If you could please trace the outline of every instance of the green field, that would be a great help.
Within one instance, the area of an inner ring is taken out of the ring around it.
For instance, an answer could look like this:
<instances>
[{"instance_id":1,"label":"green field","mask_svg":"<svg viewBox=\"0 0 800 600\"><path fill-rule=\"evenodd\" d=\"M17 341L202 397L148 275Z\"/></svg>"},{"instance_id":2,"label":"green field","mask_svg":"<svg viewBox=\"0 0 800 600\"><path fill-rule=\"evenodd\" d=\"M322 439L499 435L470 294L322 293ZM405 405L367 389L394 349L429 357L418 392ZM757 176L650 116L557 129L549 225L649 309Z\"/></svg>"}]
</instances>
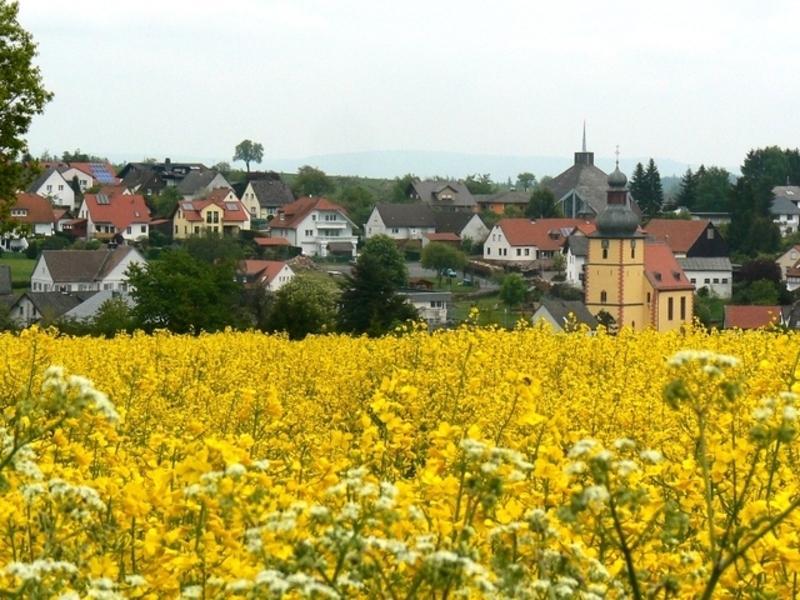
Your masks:
<instances>
[{"instance_id":1,"label":"green field","mask_svg":"<svg viewBox=\"0 0 800 600\"><path fill-rule=\"evenodd\" d=\"M0 257L0 265L9 265L11 269L12 284L16 291L23 291L29 288L30 278L34 268L36 261L22 256L17 256L6 254Z\"/></svg>"}]
</instances>

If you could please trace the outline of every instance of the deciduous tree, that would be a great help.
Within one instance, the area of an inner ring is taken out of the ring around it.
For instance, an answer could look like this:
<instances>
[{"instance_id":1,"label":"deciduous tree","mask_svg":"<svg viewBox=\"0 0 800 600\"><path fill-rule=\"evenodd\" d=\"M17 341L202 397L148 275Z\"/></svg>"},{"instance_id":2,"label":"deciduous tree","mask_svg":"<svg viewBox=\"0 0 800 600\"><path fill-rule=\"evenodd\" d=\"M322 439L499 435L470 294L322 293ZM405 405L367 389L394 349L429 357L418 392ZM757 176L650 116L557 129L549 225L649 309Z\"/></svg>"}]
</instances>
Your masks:
<instances>
[{"instance_id":1,"label":"deciduous tree","mask_svg":"<svg viewBox=\"0 0 800 600\"><path fill-rule=\"evenodd\" d=\"M536 177L533 173L529 172L524 172L517 175L517 187L522 189L523 191L527 191L533 188L536 184Z\"/></svg>"},{"instance_id":2,"label":"deciduous tree","mask_svg":"<svg viewBox=\"0 0 800 600\"><path fill-rule=\"evenodd\" d=\"M308 165L305 165L299 169L293 185L293 191L297 197L304 196L322 196L334 192L335 188L334 184L322 170Z\"/></svg>"},{"instance_id":3,"label":"deciduous tree","mask_svg":"<svg viewBox=\"0 0 800 600\"><path fill-rule=\"evenodd\" d=\"M337 302L341 292L333 282L306 275L297 275L277 292L267 323L268 330L286 332L291 339L301 339L310 334L327 333L335 331L337 316Z\"/></svg>"},{"instance_id":4,"label":"deciduous tree","mask_svg":"<svg viewBox=\"0 0 800 600\"><path fill-rule=\"evenodd\" d=\"M233 157L233 161L241 161L245 162L247 172L250 172L250 162L261 163L263 156L263 145L260 143L254 142L246 138L235 147L235 153Z\"/></svg>"},{"instance_id":5,"label":"deciduous tree","mask_svg":"<svg viewBox=\"0 0 800 600\"><path fill-rule=\"evenodd\" d=\"M465 254L459 250L450 245L437 242L431 242L422 250L421 257L421 265L426 268L432 269L437 271L437 276L441 282L442 275L449 269L456 270L463 269L467 261Z\"/></svg>"},{"instance_id":6,"label":"deciduous tree","mask_svg":"<svg viewBox=\"0 0 800 600\"><path fill-rule=\"evenodd\" d=\"M562 212L552 191L540 185L533 192L525 211L525 215L532 219L562 217Z\"/></svg>"},{"instance_id":7,"label":"deciduous tree","mask_svg":"<svg viewBox=\"0 0 800 600\"><path fill-rule=\"evenodd\" d=\"M24 188L33 174L24 162L29 153L25 136L34 116L43 112L44 107L53 95L45 89L38 66L34 64L36 46L29 32L23 29L18 21L18 5L16 1L0 0L0 221L8 209L8 204L15 196L18 189Z\"/></svg>"}]
</instances>

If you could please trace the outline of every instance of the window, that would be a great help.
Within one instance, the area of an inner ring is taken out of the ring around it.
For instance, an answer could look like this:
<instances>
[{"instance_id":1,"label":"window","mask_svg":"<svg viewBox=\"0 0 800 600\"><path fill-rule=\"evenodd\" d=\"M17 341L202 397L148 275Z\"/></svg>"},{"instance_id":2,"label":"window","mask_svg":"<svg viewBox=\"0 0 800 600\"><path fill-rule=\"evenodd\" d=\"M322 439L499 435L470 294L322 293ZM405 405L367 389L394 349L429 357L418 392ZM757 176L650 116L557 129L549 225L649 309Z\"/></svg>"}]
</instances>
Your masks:
<instances>
[{"instance_id":1,"label":"window","mask_svg":"<svg viewBox=\"0 0 800 600\"><path fill-rule=\"evenodd\" d=\"M707 236L707 239L714 239L714 230L710 227L709 227L706 232Z\"/></svg>"},{"instance_id":2,"label":"window","mask_svg":"<svg viewBox=\"0 0 800 600\"><path fill-rule=\"evenodd\" d=\"M600 301L603 305L604 304L607 302L607 294L605 290L602 290L600 294Z\"/></svg>"},{"instance_id":3,"label":"window","mask_svg":"<svg viewBox=\"0 0 800 600\"><path fill-rule=\"evenodd\" d=\"M177 234L179 230L178 225L175 225L175 233Z\"/></svg>"},{"instance_id":4,"label":"window","mask_svg":"<svg viewBox=\"0 0 800 600\"><path fill-rule=\"evenodd\" d=\"M392 233L395 234L399 234L399 228L392 228Z\"/></svg>"},{"instance_id":5,"label":"window","mask_svg":"<svg viewBox=\"0 0 800 600\"><path fill-rule=\"evenodd\" d=\"M718 278L714 278L713 281L714 284L718 284L719 283L719 279Z\"/></svg>"},{"instance_id":6,"label":"window","mask_svg":"<svg viewBox=\"0 0 800 600\"><path fill-rule=\"evenodd\" d=\"M524 252L525 256L530 256L530 250L529 248L525 248Z\"/></svg>"},{"instance_id":7,"label":"window","mask_svg":"<svg viewBox=\"0 0 800 600\"><path fill-rule=\"evenodd\" d=\"M722 278L721 281L721 283L726 284L728 283L728 278Z\"/></svg>"},{"instance_id":8,"label":"window","mask_svg":"<svg viewBox=\"0 0 800 600\"><path fill-rule=\"evenodd\" d=\"M199 234L200 232L200 227L198 226L194 226L194 232L195 234Z\"/></svg>"},{"instance_id":9,"label":"window","mask_svg":"<svg viewBox=\"0 0 800 600\"><path fill-rule=\"evenodd\" d=\"M316 214L312 214L312 221L316 221L317 216Z\"/></svg>"},{"instance_id":10,"label":"window","mask_svg":"<svg viewBox=\"0 0 800 600\"><path fill-rule=\"evenodd\" d=\"M603 259L607 259L608 257L608 249L607 247L603 247L602 253L602 257Z\"/></svg>"},{"instance_id":11,"label":"window","mask_svg":"<svg viewBox=\"0 0 800 600\"><path fill-rule=\"evenodd\" d=\"M132 232L132 227L130 226L129 225L126 229L127 234L131 234Z\"/></svg>"},{"instance_id":12,"label":"window","mask_svg":"<svg viewBox=\"0 0 800 600\"><path fill-rule=\"evenodd\" d=\"M692 284L696 284L696 278L691 278L690 281Z\"/></svg>"},{"instance_id":13,"label":"window","mask_svg":"<svg viewBox=\"0 0 800 600\"><path fill-rule=\"evenodd\" d=\"M636 244L636 240L634 239L632 240L631 241L631 259L635 259Z\"/></svg>"},{"instance_id":14,"label":"window","mask_svg":"<svg viewBox=\"0 0 800 600\"><path fill-rule=\"evenodd\" d=\"M516 254L517 256L521 256L522 254L522 250L519 248L516 249Z\"/></svg>"},{"instance_id":15,"label":"window","mask_svg":"<svg viewBox=\"0 0 800 600\"><path fill-rule=\"evenodd\" d=\"M147 231L147 226L145 225L141 225L140 228L140 232L142 233L146 233Z\"/></svg>"},{"instance_id":16,"label":"window","mask_svg":"<svg viewBox=\"0 0 800 600\"><path fill-rule=\"evenodd\" d=\"M491 255L491 248L487 246L486 249L486 254L487 256Z\"/></svg>"},{"instance_id":17,"label":"window","mask_svg":"<svg viewBox=\"0 0 800 600\"><path fill-rule=\"evenodd\" d=\"M651 294L649 291L647 294L647 303L650 303L651 301Z\"/></svg>"},{"instance_id":18,"label":"window","mask_svg":"<svg viewBox=\"0 0 800 600\"><path fill-rule=\"evenodd\" d=\"M668 320L673 320L674 314L673 316L674 310L674 300L671 296L669 299L668 297L668 316L667 314Z\"/></svg>"},{"instance_id":19,"label":"window","mask_svg":"<svg viewBox=\"0 0 800 600\"><path fill-rule=\"evenodd\" d=\"M710 283L710 279L709 278L705 278L704 281L705 284L709 284Z\"/></svg>"},{"instance_id":20,"label":"window","mask_svg":"<svg viewBox=\"0 0 800 600\"><path fill-rule=\"evenodd\" d=\"M683 321L687 320L686 319L686 298L681 296L680 301L680 319Z\"/></svg>"},{"instance_id":21,"label":"window","mask_svg":"<svg viewBox=\"0 0 800 600\"><path fill-rule=\"evenodd\" d=\"M61 191L63 191L64 187L63 184L59 184L58 186L58 190Z\"/></svg>"},{"instance_id":22,"label":"window","mask_svg":"<svg viewBox=\"0 0 800 600\"><path fill-rule=\"evenodd\" d=\"M47 192L51 192L52 190L52 185L50 184L49 183L46 187Z\"/></svg>"},{"instance_id":23,"label":"window","mask_svg":"<svg viewBox=\"0 0 800 600\"><path fill-rule=\"evenodd\" d=\"M312 237L313 235L313 230L305 230L305 235L309 237Z\"/></svg>"}]
</instances>

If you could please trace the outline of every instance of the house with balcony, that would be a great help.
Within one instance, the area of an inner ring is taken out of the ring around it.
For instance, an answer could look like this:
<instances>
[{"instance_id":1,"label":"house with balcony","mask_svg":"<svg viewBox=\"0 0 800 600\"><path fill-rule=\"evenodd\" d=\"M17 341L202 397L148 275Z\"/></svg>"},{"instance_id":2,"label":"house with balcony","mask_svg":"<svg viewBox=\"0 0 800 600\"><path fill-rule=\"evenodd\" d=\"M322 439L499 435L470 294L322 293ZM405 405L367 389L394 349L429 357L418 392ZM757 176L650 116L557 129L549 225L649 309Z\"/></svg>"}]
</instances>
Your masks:
<instances>
[{"instance_id":1,"label":"house with balcony","mask_svg":"<svg viewBox=\"0 0 800 600\"><path fill-rule=\"evenodd\" d=\"M42 172L28 187L26 191L48 199L53 205L74 208L75 200L75 192L68 182L56 168L49 168Z\"/></svg>"},{"instance_id":2,"label":"house with balcony","mask_svg":"<svg viewBox=\"0 0 800 600\"><path fill-rule=\"evenodd\" d=\"M9 228L0 237L0 249L16 251L25 250L28 246L27 238L32 235L37 236L50 236L54 234L57 221L53 207L48 199L33 193L23 192L17 194L14 204L11 206L9 216L14 228Z\"/></svg>"},{"instance_id":3,"label":"house with balcony","mask_svg":"<svg viewBox=\"0 0 800 600\"><path fill-rule=\"evenodd\" d=\"M270 223L269 229L270 237L281 237L287 239L292 246L299 248L304 255L325 257L333 255L356 256L358 238L353 232L355 225L349 217L345 209L324 197L303 197L282 207Z\"/></svg>"},{"instance_id":4,"label":"house with balcony","mask_svg":"<svg viewBox=\"0 0 800 600\"><path fill-rule=\"evenodd\" d=\"M190 201L186 200L178 203L172 216L173 230L173 238L181 239L213 233L224 235L238 235L239 231L250 230L250 217L249 213L238 199L232 189L226 188L220 188L213 190L206 198Z\"/></svg>"}]
</instances>

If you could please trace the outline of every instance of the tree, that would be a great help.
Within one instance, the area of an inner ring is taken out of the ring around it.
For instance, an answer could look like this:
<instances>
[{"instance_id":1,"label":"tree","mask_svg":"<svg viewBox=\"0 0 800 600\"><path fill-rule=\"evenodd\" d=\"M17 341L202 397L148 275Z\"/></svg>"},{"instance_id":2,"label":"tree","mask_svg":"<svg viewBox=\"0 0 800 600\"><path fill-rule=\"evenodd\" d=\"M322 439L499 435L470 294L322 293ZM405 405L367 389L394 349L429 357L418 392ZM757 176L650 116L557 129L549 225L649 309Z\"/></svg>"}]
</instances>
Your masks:
<instances>
[{"instance_id":1,"label":"tree","mask_svg":"<svg viewBox=\"0 0 800 600\"><path fill-rule=\"evenodd\" d=\"M705 168L702 164L694 179L694 200L691 208L695 211L708 212L727 212L730 208L730 199L732 188L730 174L726 169L713 166Z\"/></svg>"},{"instance_id":2,"label":"tree","mask_svg":"<svg viewBox=\"0 0 800 600\"><path fill-rule=\"evenodd\" d=\"M648 191L648 185L644 167L642 163L638 162L631 177L629 189L631 194L641 207L642 202Z\"/></svg>"},{"instance_id":3,"label":"tree","mask_svg":"<svg viewBox=\"0 0 800 600\"><path fill-rule=\"evenodd\" d=\"M225 177L227 178L230 174L232 170L231 165L227 162L223 161L215 164L213 168L219 172ZM259 163L260 161L254 161Z\"/></svg>"},{"instance_id":4,"label":"tree","mask_svg":"<svg viewBox=\"0 0 800 600\"><path fill-rule=\"evenodd\" d=\"M772 187L775 185L769 177L747 166L747 159L741 171L751 173L738 179L730 198L731 222L728 229L728 241L732 250L741 255L754 256L760 253L768 254L776 251L780 246L780 233L777 226L772 220L770 209L773 200ZM752 150L748 155L748 160L753 154Z\"/></svg>"},{"instance_id":5,"label":"tree","mask_svg":"<svg viewBox=\"0 0 800 600\"><path fill-rule=\"evenodd\" d=\"M467 176L464 182L468 190L473 194L491 194L496 191L496 187L489 174L485 173L486 174L475 174Z\"/></svg>"},{"instance_id":6,"label":"tree","mask_svg":"<svg viewBox=\"0 0 800 600\"><path fill-rule=\"evenodd\" d=\"M177 186L167 186L162 189L160 193L152 199L151 204L156 216L164 218L171 216L178 204L183 198Z\"/></svg>"},{"instance_id":7,"label":"tree","mask_svg":"<svg viewBox=\"0 0 800 600\"><path fill-rule=\"evenodd\" d=\"M782 149L777 146L770 146L765 148L751 150L747 155L741 168L742 177L754 182L759 182L771 188L778 185L785 185L789 184L796 185L800 183L800 150Z\"/></svg>"},{"instance_id":8,"label":"tree","mask_svg":"<svg viewBox=\"0 0 800 600\"><path fill-rule=\"evenodd\" d=\"M502 302L511 309L521 304L525 299L527 295L527 285L522 276L517 273L511 273L503 278L501 283L499 295Z\"/></svg>"},{"instance_id":9,"label":"tree","mask_svg":"<svg viewBox=\"0 0 800 600\"><path fill-rule=\"evenodd\" d=\"M277 292L267 322L267 329L271 331L285 331L291 339L301 339L310 334L334 332L336 326L337 306L339 291L334 282L307 275L297 275Z\"/></svg>"},{"instance_id":10,"label":"tree","mask_svg":"<svg viewBox=\"0 0 800 600\"><path fill-rule=\"evenodd\" d=\"M5 221L4 216L18 189L24 189L35 173L26 159L29 155L25 135L34 116L41 113L53 95L44 88L39 68L33 62L36 55L36 46L30 34L22 28L18 21L18 5L16 1L0 0L0 221Z\"/></svg>"},{"instance_id":11,"label":"tree","mask_svg":"<svg viewBox=\"0 0 800 600\"><path fill-rule=\"evenodd\" d=\"M233 157L233 161L241 161L245 162L246 170L249 174L250 170L250 163L253 162L261 164L263 157L263 145L260 143L256 143L246 138L235 147L235 153Z\"/></svg>"},{"instance_id":12,"label":"tree","mask_svg":"<svg viewBox=\"0 0 800 600\"><path fill-rule=\"evenodd\" d=\"M533 192L525 211L525 215L532 219L562 217L562 212L553 193L549 188L545 188L540 185Z\"/></svg>"},{"instance_id":13,"label":"tree","mask_svg":"<svg viewBox=\"0 0 800 600\"><path fill-rule=\"evenodd\" d=\"M296 196L321 196L332 193L335 188L332 182L322 170L308 165L305 165L299 169L293 185L293 190Z\"/></svg>"},{"instance_id":14,"label":"tree","mask_svg":"<svg viewBox=\"0 0 800 600\"><path fill-rule=\"evenodd\" d=\"M391 203L407 203L412 201L407 192L410 185L418 179L414 175L409 173L401 177L396 177L392 185L390 196Z\"/></svg>"},{"instance_id":15,"label":"tree","mask_svg":"<svg viewBox=\"0 0 800 600\"><path fill-rule=\"evenodd\" d=\"M400 323L417 317L416 310L401 297L397 295L398 290L407 284L408 275L404 261L394 241L387 236L380 235L369 238L358 258L352 274L345 279L340 305L339 322L341 329L346 332L376 336L384 334Z\"/></svg>"},{"instance_id":16,"label":"tree","mask_svg":"<svg viewBox=\"0 0 800 600\"><path fill-rule=\"evenodd\" d=\"M375 198L370 191L360 185L355 185L344 188L339 194L337 198L339 204L346 209L350 218L356 225L360 227L364 225L368 219L370 214L376 203Z\"/></svg>"},{"instance_id":17,"label":"tree","mask_svg":"<svg viewBox=\"0 0 800 600\"><path fill-rule=\"evenodd\" d=\"M630 189L631 194L638 204L645 216L652 217L656 215L660 210L663 203L663 191L660 175L653 159L651 157L646 168L641 163L637 163L631 182Z\"/></svg>"},{"instance_id":18,"label":"tree","mask_svg":"<svg viewBox=\"0 0 800 600\"><path fill-rule=\"evenodd\" d=\"M536 185L536 178L534 174L529 172L524 172L517 175L517 187L522 189L523 191L527 191L532 188Z\"/></svg>"},{"instance_id":19,"label":"tree","mask_svg":"<svg viewBox=\"0 0 800 600\"><path fill-rule=\"evenodd\" d=\"M101 306L92 321L91 328L92 332L96 335L101 335L109 338L120 332L129 332L133 331L135 325L131 309L125 301L120 297L107 299Z\"/></svg>"},{"instance_id":20,"label":"tree","mask_svg":"<svg viewBox=\"0 0 800 600\"><path fill-rule=\"evenodd\" d=\"M687 170L683 176L680 183L680 188L676 200L678 207L685 207L692 211L694 206L696 197L696 178L690 167Z\"/></svg>"},{"instance_id":21,"label":"tree","mask_svg":"<svg viewBox=\"0 0 800 600\"><path fill-rule=\"evenodd\" d=\"M149 331L158 328L164 328L180 333L207 331L218 331L237 324L237 309L241 288L236 282L234 264L230 261L220 261L212 264L195 258L183 249L165 251L159 261L152 261L145 266L133 265L128 270L129 283L136 305L133 314L137 326Z\"/></svg>"},{"instance_id":22,"label":"tree","mask_svg":"<svg viewBox=\"0 0 800 600\"><path fill-rule=\"evenodd\" d=\"M61 160L65 162L106 162L107 158L83 152L79 147L73 151L65 151L62 153Z\"/></svg>"},{"instance_id":23,"label":"tree","mask_svg":"<svg viewBox=\"0 0 800 600\"><path fill-rule=\"evenodd\" d=\"M221 236L218 232L207 232L203 235L199 236L192 236L183 241L183 248L192 258L211 265L223 263L229 263L234 265L244 258L243 250L238 241L230 237Z\"/></svg>"},{"instance_id":24,"label":"tree","mask_svg":"<svg viewBox=\"0 0 800 600\"><path fill-rule=\"evenodd\" d=\"M450 245L437 242L431 242L422 250L421 257L421 265L426 268L436 270L440 282L443 275L448 269L457 270L461 270L466 266L467 260L464 253Z\"/></svg>"}]
</instances>

